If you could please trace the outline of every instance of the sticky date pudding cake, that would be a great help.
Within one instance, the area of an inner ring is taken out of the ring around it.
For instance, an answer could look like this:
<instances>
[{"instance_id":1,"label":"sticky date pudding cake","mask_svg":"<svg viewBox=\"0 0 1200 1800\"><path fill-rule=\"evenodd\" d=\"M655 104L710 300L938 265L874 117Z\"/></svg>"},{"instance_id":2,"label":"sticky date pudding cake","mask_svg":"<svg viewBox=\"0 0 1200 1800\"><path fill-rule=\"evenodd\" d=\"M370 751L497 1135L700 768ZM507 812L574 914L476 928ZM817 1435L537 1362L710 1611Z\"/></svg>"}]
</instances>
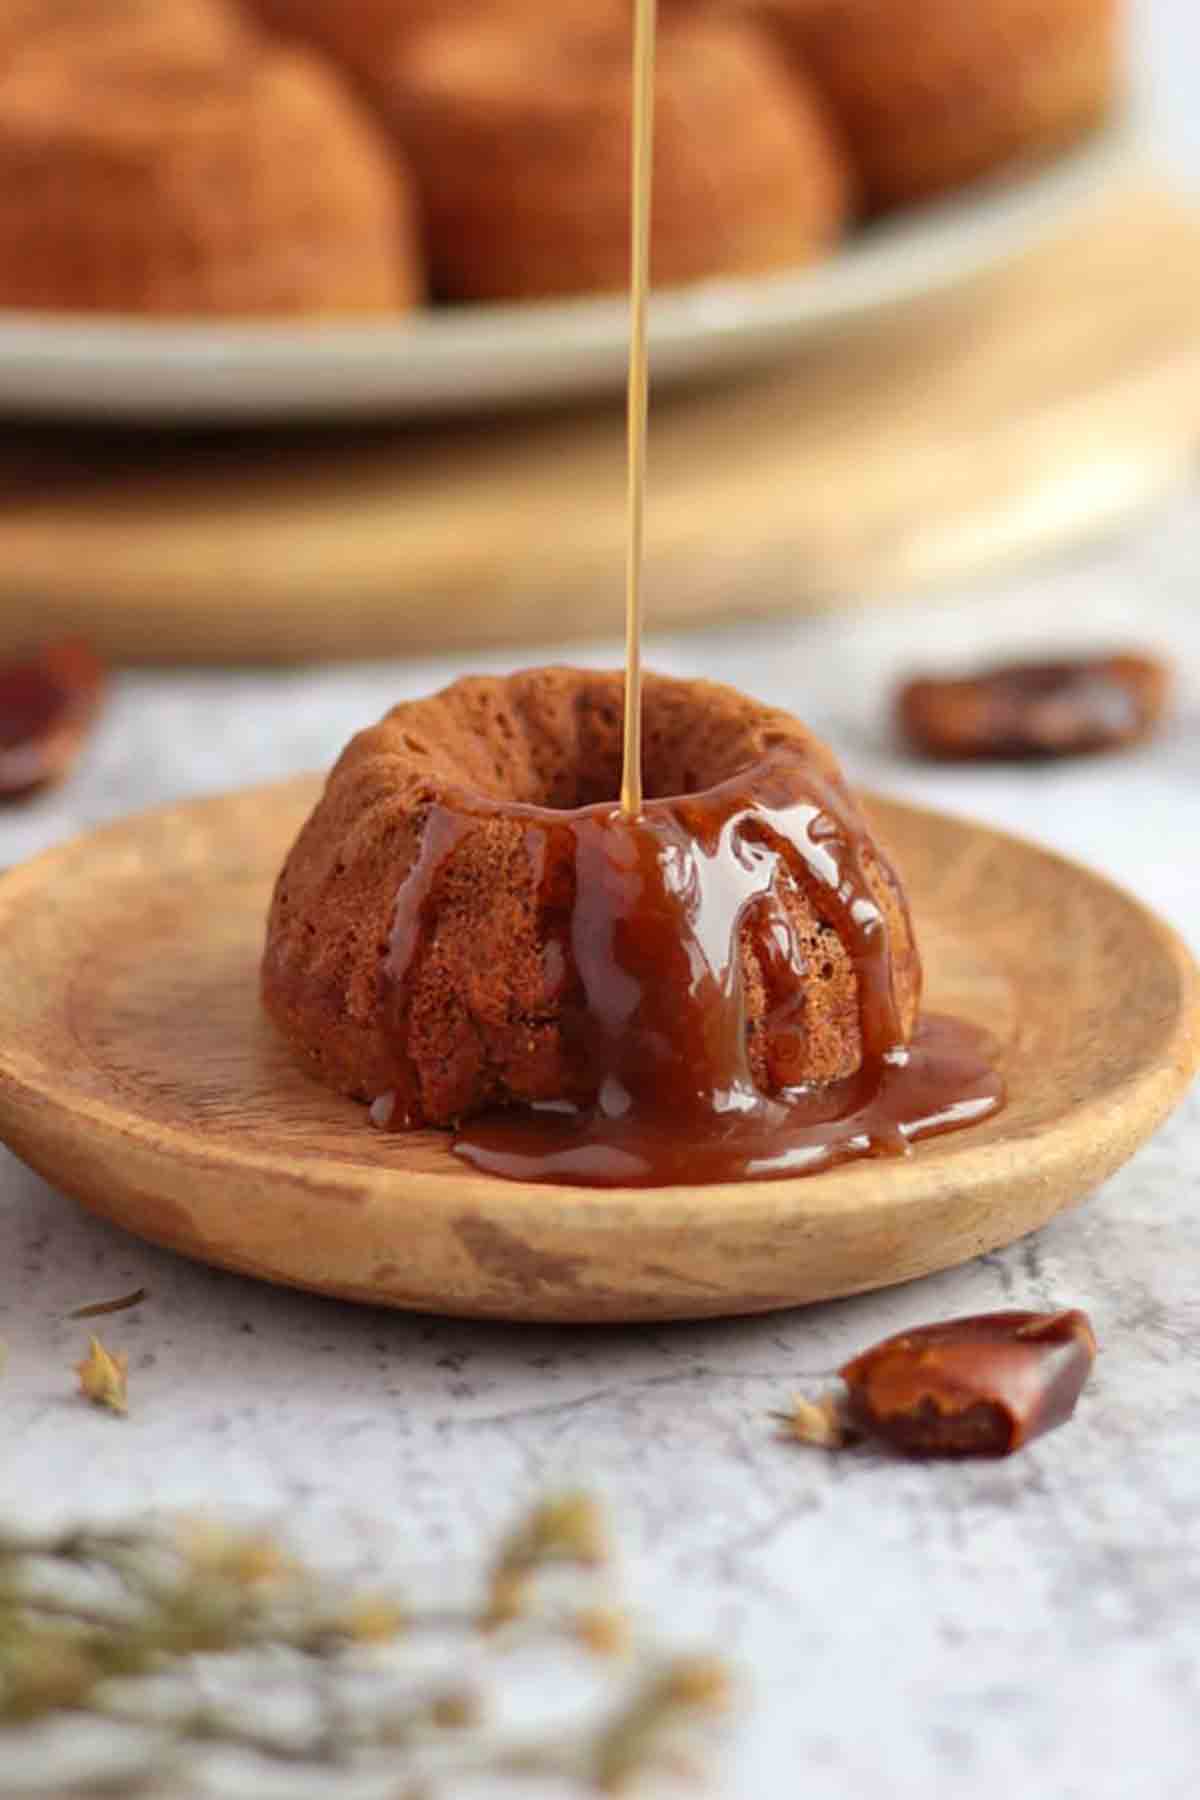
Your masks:
<instances>
[{"instance_id":1,"label":"sticky date pudding cake","mask_svg":"<svg viewBox=\"0 0 1200 1800\"><path fill-rule=\"evenodd\" d=\"M904 892L826 746L794 718L718 684L645 675L643 741L646 800L636 818L621 812L622 675L546 667L505 678L464 678L433 697L402 704L348 745L279 875L270 911L261 983L266 1010L314 1077L370 1105L375 1124L390 1128L452 1127L459 1155L496 1175L592 1185L658 1185L803 1173L855 1155L903 1153L911 1138L971 1122L1000 1104L999 1084L969 1032L946 1021L918 1021L921 967Z\"/></svg>"}]
</instances>

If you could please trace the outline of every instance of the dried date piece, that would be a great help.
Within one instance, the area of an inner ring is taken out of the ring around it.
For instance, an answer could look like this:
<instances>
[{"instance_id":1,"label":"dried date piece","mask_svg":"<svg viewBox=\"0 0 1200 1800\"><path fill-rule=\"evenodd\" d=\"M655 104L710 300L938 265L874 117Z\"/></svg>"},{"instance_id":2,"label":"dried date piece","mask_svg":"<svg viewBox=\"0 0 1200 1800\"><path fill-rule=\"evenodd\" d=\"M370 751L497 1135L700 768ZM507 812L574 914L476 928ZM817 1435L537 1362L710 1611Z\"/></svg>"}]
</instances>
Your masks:
<instances>
[{"instance_id":1,"label":"dried date piece","mask_svg":"<svg viewBox=\"0 0 1200 1800\"><path fill-rule=\"evenodd\" d=\"M85 644L72 640L49 646L27 657L0 663L0 802L21 799L64 778L73 764L99 711L106 683L103 667Z\"/></svg>"},{"instance_id":2,"label":"dried date piece","mask_svg":"<svg viewBox=\"0 0 1200 1800\"><path fill-rule=\"evenodd\" d=\"M899 692L896 710L900 731L924 755L943 760L1008 760L1073 756L1129 746L1150 734L1164 712L1171 682L1166 665L1147 655L1130 653L1090 659L1019 663L993 667L959 679L919 678L908 681Z\"/></svg>"},{"instance_id":3,"label":"dried date piece","mask_svg":"<svg viewBox=\"0 0 1200 1800\"><path fill-rule=\"evenodd\" d=\"M1096 1340L1087 1316L1078 1309L1051 1314L1011 1311L963 1318L919 1328L884 1341L852 1360L839 1372L847 1387L846 1414L851 1425L907 1454L930 1457L1004 1456L1069 1420L1096 1355Z\"/></svg>"}]
</instances>

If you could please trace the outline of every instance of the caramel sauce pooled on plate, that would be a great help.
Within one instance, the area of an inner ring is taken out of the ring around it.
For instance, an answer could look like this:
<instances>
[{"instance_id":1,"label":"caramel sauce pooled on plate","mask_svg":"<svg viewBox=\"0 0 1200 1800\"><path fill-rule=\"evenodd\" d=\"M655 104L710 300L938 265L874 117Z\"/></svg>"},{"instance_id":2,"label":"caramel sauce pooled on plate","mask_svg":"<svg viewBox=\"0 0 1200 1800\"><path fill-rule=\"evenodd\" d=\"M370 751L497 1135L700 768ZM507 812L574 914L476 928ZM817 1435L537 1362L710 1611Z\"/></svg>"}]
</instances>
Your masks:
<instances>
[{"instance_id":1,"label":"caramel sauce pooled on plate","mask_svg":"<svg viewBox=\"0 0 1200 1800\"><path fill-rule=\"evenodd\" d=\"M435 923L434 891L462 836L492 813L522 819L539 893L541 934L556 981L567 1061L578 1073L578 1092L562 1101L494 1112L464 1122L455 1138L455 1152L478 1168L508 1178L592 1186L700 1184L804 1174L856 1157L903 1155L912 1140L977 1122L1000 1108L1004 1090L976 1033L953 1020L924 1019L908 1045L895 1009L886 923L864 876L865 827L852 801L794 755L780 753L705 793L647 801L636 820L605 803L565 812L464 797L453 806L436 806L426 824L422 852L399 897L387 968L401 1035L407 976ZM789 878L834 929L851 956L857 980L862 1053L860 1069L840 1081L766 1094L756 1085L750 1065L740 946L747 932L766 978L771 1008L761 1027L803 1034L806 968L779 888ZM376 1121L390 1123L395 1105L375 1109Z\"/></svg>"}]
</instances>

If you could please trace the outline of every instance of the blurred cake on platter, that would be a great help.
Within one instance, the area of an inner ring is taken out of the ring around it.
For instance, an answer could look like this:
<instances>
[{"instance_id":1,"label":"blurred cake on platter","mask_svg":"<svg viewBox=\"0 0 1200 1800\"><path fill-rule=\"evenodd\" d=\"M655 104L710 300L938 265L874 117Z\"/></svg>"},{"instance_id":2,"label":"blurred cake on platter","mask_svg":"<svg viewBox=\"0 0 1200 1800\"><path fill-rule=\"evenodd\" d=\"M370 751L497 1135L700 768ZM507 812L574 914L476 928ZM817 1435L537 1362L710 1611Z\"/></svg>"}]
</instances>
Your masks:
<instances>
[{"instance_id":1,"label":"blurred cake on platter","mask_svg":"<svg viewBox=\"0 0 1200 1800\"><path fill-rule=\"evenodd\" d=\"M424 199L428 250L437 290L453 299L525 299L548 295L621 290L628 280L632 45L629 27L625 24L586 32L569 25L541 34L536 57L521 34L502 24L449 28L420 36L394 69L385 100L395 135L412 160ZM659 37L651 259L659 285L801 265L826 251L845 228L852 177L815 93L801 88L766 37L749 22L701 15L665 22Z\"/></svg>"},{"instance_id":2,"label":"blurred cake on platter","mask_svg":"<svg viewBox=\"0 0 1200 1800\"><path fill-rule=\"evenodd\" d=\"M103 64L29 51L0 71L0 304L13 308L157 315L317 315L331 313L395 313L415 304L423 287L411 199L378 131L322 63L299 50L252 49L244 56L216 61L133 58Z\"/></svg>"},{"instance_id":3,"label":"blurred cake on platter","mask_svg":"<svg viewBox=\"0 0 1200 1800\"><path fill-rule=\"evenodd\" d=\"M85 61L98 68L131 60L179 63L220 63L247 52L259 36L251 16L240 11L235 0L5 0L0 10L0 64L28 52L73 62Z\"/></svg>"},{"instance_id":4,"label":"blurred cake on platter","mask_svg":"<svg viewBox=\"0 0 1200 1800\"><path fill-rule=\"evenodd\" d=\"M587 27L620 22L629 11L629 0L247 0L254 13L270 30L301 38L320 48L368 84L386 83L396 60L429 28L456 25L496 26L520 34L575 24Z\"/></svg>"},{"instance_id":5,"label":"blurred cake on platter","mask_svg":"<svg viewBox=\"0 0 1200 1800\"><path fill-rule=\"evenodd\" d=\"M631 80L631 0L5 0L0 17L0 307L176 316L405 313L428 294L439 300L529 299L621 289L628 266L628 138ZM1101 123L1120 97L1122 0L662 0L652 277L661 286L805 265L834 251L861 212L900 207L1058 151Z\"/></svg>"},{"instance_id":6,"label":"blurred cake on platter","mask_svg":"<svg viewBox=\"0 0 1200 1800\"><path fill-rule=\"evenodd\" d=\"M872 206L885 209L943 193L999 168L1049 155L1100 123L1112 107L1120 85L1123 0L761 0L761 11L774 25L805 81L815 80L831 107Z\"/></svg>"}]
</instances>

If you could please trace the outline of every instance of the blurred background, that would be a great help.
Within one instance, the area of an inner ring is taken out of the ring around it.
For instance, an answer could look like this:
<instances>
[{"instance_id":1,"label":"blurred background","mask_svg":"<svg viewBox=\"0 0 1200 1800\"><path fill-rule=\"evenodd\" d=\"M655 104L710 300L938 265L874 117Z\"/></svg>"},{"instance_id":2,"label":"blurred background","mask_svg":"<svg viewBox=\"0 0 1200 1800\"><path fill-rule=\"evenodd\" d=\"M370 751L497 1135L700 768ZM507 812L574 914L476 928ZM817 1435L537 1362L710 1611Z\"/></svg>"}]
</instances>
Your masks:
<instances>
[{"instance_id":1,"label":"blurred background","mask_svg":"<svg viewBox=\"0 0 1200 1800\"><path fill-rule=\"evenodd\" d=\"M0 149L24 175L0 184L10 237L0 280L50 283L39 304L0 309L0 652L78 638L125 673L78 772L4 820L3 860L14 860L99 819L155 801L329 764L350 732L393 702L462 673L554 658L611 663L620 656L624 546L624 298L561 293L565 265L586 283L624 277L628 21L595 31L596 0L546 10L515 0L472 0L415 33L404 120L381 140L379 92L400 80L389 34L420 0L259 0L241 12L211 0L15 0L2 16L23 39L0 66ZM1183 0L985 0L968 10L943 0L803 0L794 17L824 18L827 38L747 54L739 32L763 35L785 0L762 0L752 24L664 4L659 209L667 258L724 257L737 234L694 183L733 180L744 216L826 229L804 264L695 279L655 297L648 548L649 659L674 673L716 673L803 714L835 741L859 777L1041 834L1122 875L1129 846L1106 829L1119 802L1152 898L1189 929L1195 878L1177 865L1174 824L1196 778L1195 470L1200 428L1200 120L1194 105L1200 22ZM1162 651L1177 669L1176 711L1155 752L1041 772L945 770L898 758L888 698L907 669L1130 641ZM455 145L460 187L446 198L447 285L525 269L559 293L428 302L430 218L416 202L401 211L417 276L402 293L389 258L363 259L362 242L397 229L389 168L407 168L419 100L424 129ZM807 133L710 127L733 82L812 99L818 66L830 95L810 108ZM342 243L337 255L261 257L272 231ZM372 316L346 316L349 279L376 294ZM765 179L778 156L808 172L805 182ZM864 29L839 62L838 17ZM347 145L351 156L313 158L313 137ZM704 108L680 110L701 68ZM770 264L778 247L764 226L753 247ZM332 178L358 207L324 204ZM252 294L290 310L247 315ZM551 31L558 62L529 50Z\"/></svg>"},{"instance_id":2,"label":"blurred background","mask_svg":"<svg viewBox=\"0 0 1200 1800\"><path fill-rule=\"evenodd\" d=\"M1169 158L1172 169L1194 188L1200 185L1200 111L1196 104L1197 81L1200 76L1200 18L1188 0L1141 0L1132 8L1131 27L1132 52L1140 90L1155 140Z\"/></svg>"},{"instance_id":3,"label":"blurred background","mask_svg":"<svg viewBox=\"0 0 1200 1800\"><path fill-rule=\"evenodd\" d=\"M628 1L353 0L14 0L0 24L0 650L77 634L115 662L321 662L610 636L619 617L628 206ZM1200 125L1193 102L1200 24L1184 0L779 0L674 0L661 8L648 578L657 628L895 603L1020 565L1125 526L1190 479L1200 427Z\"/></svg>"}]
</instances>

